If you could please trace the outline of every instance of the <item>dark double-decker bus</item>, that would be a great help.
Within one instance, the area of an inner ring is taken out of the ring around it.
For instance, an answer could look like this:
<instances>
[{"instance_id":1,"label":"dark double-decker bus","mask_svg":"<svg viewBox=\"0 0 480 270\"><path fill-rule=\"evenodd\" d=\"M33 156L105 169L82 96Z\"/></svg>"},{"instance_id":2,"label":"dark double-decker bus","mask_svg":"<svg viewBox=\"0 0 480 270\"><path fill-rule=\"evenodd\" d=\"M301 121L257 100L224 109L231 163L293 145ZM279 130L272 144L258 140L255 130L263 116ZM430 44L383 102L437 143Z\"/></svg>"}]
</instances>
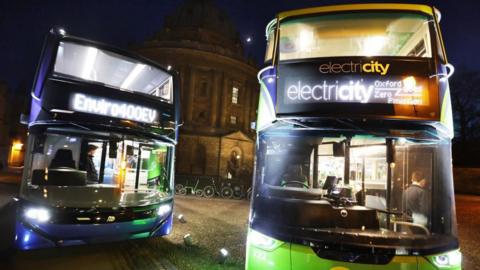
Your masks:
<instances>
[{"instance_id":1,"label":"dark double-decker bus","mask_svg":"<svg viewBox=\"0 0 480 270\"><path fill-rule=\"evenodd\" d=\"M257 125L256 161L247 246L246 269L324 269L328 270L369 269L462 269L457 235L451 159L452 115L448 79L454 68L448 64L439 27L440 13L431 6L404 4L357 4L352 5L327 6L283 12L267 26L267 67L258 73L261 86Z\"/></svg>"},{"instance_id":2,"label":"dark double-decker bus","mask_svg":"<svg viewBox=\"0 0 480 270\"><path fill-rule=\"evenodd\" d=\"M4 229L1 234L9 239L2 239L2 249L15 248L23 250L84 244L109 241L151 237L169 234L172 226L174 155L178 129L179 107L176 73L171 70L171 66L163 67L149 60L123 50L92 41L67 35L63 29L52 29L46 38L31 94L32 100L31 111L28 122L28 143L22 181L19 196L7 208L7 213L2 216Z\"/></svg>"}]
</instances>

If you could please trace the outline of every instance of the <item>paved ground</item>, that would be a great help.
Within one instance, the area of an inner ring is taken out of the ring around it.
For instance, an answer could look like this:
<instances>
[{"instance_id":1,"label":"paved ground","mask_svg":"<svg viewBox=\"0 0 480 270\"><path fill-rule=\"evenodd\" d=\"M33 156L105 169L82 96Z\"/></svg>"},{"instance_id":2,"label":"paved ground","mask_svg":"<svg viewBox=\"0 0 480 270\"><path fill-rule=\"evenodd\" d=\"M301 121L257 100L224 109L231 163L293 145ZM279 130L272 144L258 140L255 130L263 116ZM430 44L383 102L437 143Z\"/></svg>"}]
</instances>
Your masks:
<instances>
[{"instance_id":1,"label":"paved ground","mask_svg":"<svg viewBox=\"0 0 480 270\"><path fill-rule=\"evenodd\" d=\"M15 184L19 185L21 180L21 170L17 170L8 172L2 171L0 171L0 183L9 184Z\"/></svg>"},{"instance_id":2,"label":"paved ground","mask_svg":"<svg viewBox=\"0 0 480 270\"><path fill-rule=\"evenodd\" d=\"M458 195L456 197L456 204L458 228L461 247L461 250L463 254L463 270L480 270L480 196Z\"/></svg>"},{"instance_id":3,"label":"paved ground","mask_svg":"<svg viewBox=\"0 0 480 270\"><path fill-rule=\"evenodd\" d=\"M209 200L194 197L176 196L175 215L184 214L187 223L174 222L174 230L170 236L163 238L147 239L90 246L83 246L58 249L41 250L28 252L20 252L10 265L0 264L0 269L87 269L91 270L100 269L166 269L173 264L179 269L191 270L196 269L243 269L246 228L248 213L248 202L244 201L215 199ZM480 196L474 196L456 195L459 234L464 256L464 269L469 270L480 269ZM13 185L0 184L0 202L16 191L17 187ZM216 261L219 249L223 247L227 248L230 252L231 256L226 264L220 264ZM194 246L186 248L183 243L183 236L188 233L192 234Z\"/></svg>"},{"instance_id":4,"label":"paved ground","mask_svg":"<svg viewBox=\"0 0 480 270\"><path fill-rule=\"evenodd\" d=\"M142 239L132 241L86 246L69 247L58 249L37 250L25 252L18 252L12 261L8 263L0 261L0 269L41 269L64 270L87 269L91 270L100 269L124 270L131 269L147 270L160 269L179 269L183 270L204 269L244 269L244 256L248 211L248 201L213 199L209 200L192 197L177 196L174 210L176 215L180 213L185 216L186 223L181 223L175 218L174 225L174 231L166 238ZM18 186L7 184L0 184L0 200L5 201L15 193ZM219 264L217 258L219 251L224 246L232 255L225 263ZM186 248L182 237L188 233L192 234L193 246Z\"/></svg>"}]
</instances>

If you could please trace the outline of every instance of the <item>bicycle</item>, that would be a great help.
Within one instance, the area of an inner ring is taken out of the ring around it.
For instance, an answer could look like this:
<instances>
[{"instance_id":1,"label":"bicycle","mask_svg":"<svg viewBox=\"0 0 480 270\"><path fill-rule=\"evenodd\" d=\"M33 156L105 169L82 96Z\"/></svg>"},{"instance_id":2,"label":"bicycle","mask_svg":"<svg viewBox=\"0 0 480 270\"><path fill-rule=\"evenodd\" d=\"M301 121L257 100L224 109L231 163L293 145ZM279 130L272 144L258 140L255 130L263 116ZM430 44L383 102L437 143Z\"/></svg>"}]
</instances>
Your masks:
<instances>
[{"instance_id":1,"label":"bicycle","mask_svg":"<svg viewBox=\"0 0 480 270\"><path fill-rule=\"evenodd\" d=\"M179 184L175 185L175 190L176 194L185 195L189 194L193 194L196 196L201 197L205 194L204 193L203 189L199 188L200 179L198 178L196 178L196 180L195 185L191 186L187 184L189 184L188 178L185 184L185 186L181 184Z\"/></svg>"},{"instance_id":2,"label":"bicycle","mask_svg":"<svg viewBox=\"0 0 480 270\"><path fill-rule=\"evenodd\" d=\"M231 183L223 184L219 188L214 178L210 178L209 180L211 181L209 185L207 184L203 189L203 193L204 197L209 198L211 198L216 195L228 199L233 197L233 190L231 186Z\"/></svg>"}]
</instances>

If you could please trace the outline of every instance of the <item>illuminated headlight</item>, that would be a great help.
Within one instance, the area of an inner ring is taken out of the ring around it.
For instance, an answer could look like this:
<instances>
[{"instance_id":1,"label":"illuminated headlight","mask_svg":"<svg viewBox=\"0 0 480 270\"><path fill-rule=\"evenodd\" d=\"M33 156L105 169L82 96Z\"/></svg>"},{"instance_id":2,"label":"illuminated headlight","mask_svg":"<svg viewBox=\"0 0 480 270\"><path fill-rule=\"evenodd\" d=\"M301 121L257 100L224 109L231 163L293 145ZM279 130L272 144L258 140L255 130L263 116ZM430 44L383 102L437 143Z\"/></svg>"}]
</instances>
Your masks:
<instances>
[{"instance_id":1,"label":"illuminated headlight","mask_svg":"<svg viewBox=\"0 0 480 270\"><path fill-rule=\"evenodd\" d=\"M433 256L433 262L437 267L442 268L448 268L456 266L460 266L462 261L462 255L460 251L456 250L444 254L438 255Z\"/></svg>"},{"instance_id":2,"label":"illuminated headlight","mask_svg":"<svg viewBox=\"0 0 480 270\"><path fill-rule=\"evenodd\" d=\"M27 208L24 213L26 218L32 220L42 223L46 222L50 220L50 214L48 210L40 208Z\"/></svg>"},{"instance_id":3,"label":"illuminated headlight","mask_svg":"<svg viewBox=\"0 0 480 270\"><path fill-rule=\"evenodd\" d=\"M165 205L161 205L158 209L157 212L158 216L164 216L170 212L171 210L171 206L168 204L163 204Z\"/></svg>"},{"instance_id":4,"label":"illuminated headlight","mask_svg":"<svg viewBox=\"0 0 480 270\"><path fill-rule=\"evenodd\" d=\"M257 247L268 251L272 251L277 248L284 243L280 241L272 238L256 231L252 230L251 229L248 235L248 242L253 245Z\"/></svg>"}]
</instances>

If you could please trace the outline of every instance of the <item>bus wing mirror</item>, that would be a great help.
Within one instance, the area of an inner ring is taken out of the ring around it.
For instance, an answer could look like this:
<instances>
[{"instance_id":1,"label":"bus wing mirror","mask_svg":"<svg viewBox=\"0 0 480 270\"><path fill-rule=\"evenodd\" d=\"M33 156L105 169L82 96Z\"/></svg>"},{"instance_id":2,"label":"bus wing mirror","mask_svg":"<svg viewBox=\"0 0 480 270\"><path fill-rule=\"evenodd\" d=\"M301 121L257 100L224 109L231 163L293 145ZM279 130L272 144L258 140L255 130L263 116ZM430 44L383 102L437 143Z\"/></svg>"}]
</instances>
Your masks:
<instances>
[{"instance_id":1,"label":"bus wing mirror","mask_svg":"<svg viewBox=\"0 0 480 270\"><path fill-rule=\"evenodd\" d=\"M117 153L118 147L116 142L114 141L109 141L109 158L114 159L117 157Z\"/></svg>"}]
</instances>

